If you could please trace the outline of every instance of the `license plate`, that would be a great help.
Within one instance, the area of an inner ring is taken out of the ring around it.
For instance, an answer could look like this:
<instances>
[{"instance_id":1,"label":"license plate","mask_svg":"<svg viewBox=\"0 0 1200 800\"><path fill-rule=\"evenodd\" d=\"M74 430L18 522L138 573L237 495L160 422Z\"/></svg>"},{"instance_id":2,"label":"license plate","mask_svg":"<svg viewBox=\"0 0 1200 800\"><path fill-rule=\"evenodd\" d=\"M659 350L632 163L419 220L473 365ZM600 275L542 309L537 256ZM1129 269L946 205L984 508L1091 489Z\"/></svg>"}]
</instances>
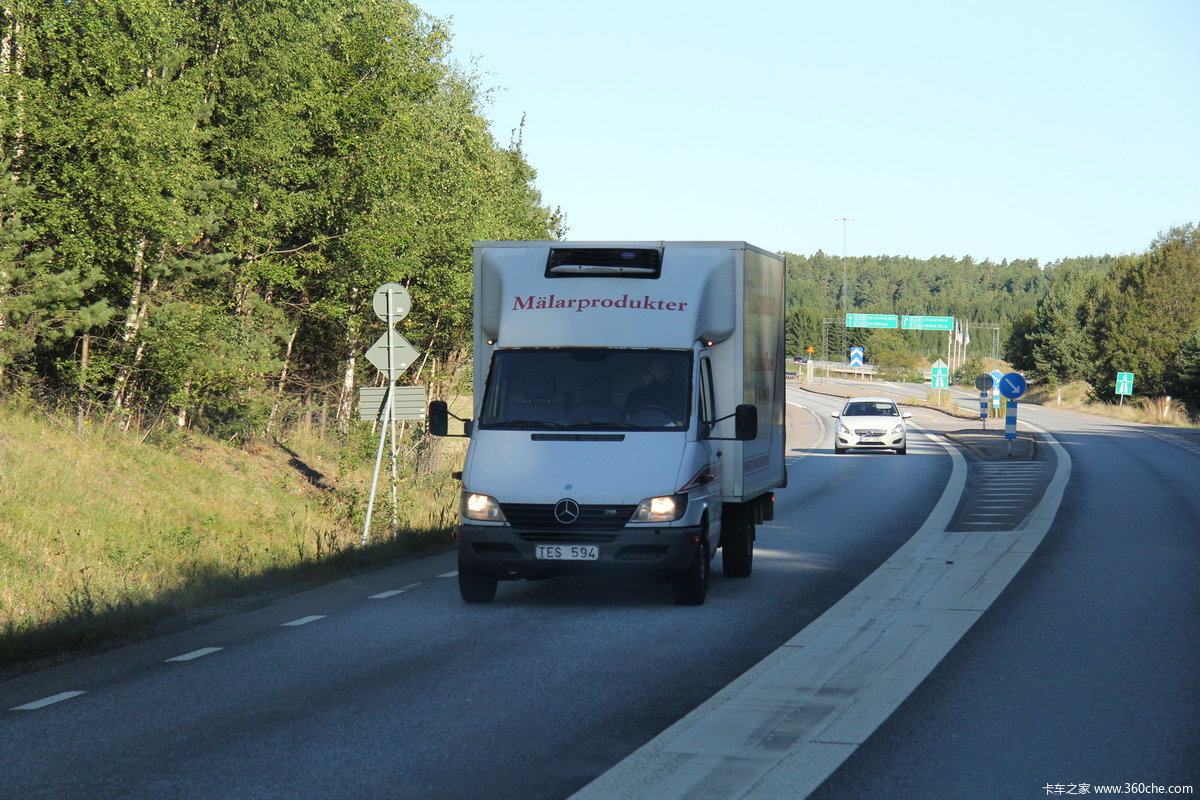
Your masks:
<instances>
[{"instance_id":1,"label":"license plate","mask_svg":"<svg viewBox=\"0 0 1200 800\"><path fill-rule=\"evenodd\" d=\"M535 545L535 555L536 559L557 560L599 560L599 549L597 545Z\"/></svg>"},{"instance_id":2,"label":"license plate","mask_svg":"<svg viewBox=\"0 0 1200 800\"><path fill-rule=\"evenodd\" d=\"M870 437L864 437L859 439L859 443L882 443L882 439L878 438Z\"/></svg>"}]
</instances>

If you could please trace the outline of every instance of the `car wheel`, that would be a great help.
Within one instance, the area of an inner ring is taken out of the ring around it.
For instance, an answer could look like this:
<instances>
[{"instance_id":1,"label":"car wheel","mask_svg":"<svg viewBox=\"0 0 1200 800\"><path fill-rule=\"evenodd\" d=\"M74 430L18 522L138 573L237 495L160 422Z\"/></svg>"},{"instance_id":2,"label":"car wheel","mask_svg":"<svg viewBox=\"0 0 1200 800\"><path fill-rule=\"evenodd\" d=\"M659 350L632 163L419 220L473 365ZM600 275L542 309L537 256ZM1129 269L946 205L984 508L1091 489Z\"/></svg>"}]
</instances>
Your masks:
<instances>
[{"instance_id":1,"label":"car wheel","mask_svg":"<svg viewBox=\"0 0 1200 800\"><path fill-rule=\"evenodd\" d=\"M709 578L709 568L708 547L704 541L697 544L693 560L687 571L673 581L672 585L674 600L677 605L701 605L705 602Z\"/></svg>"},{"instance_id":2,"label":"car wheel","mask_svg":"<svg viewBox=\"0 0 1200 800\"><path fill-rule=\"evenodd\" d=\"M463 601L470 604L491 603L495 598L497 587L497 578L464 566L460 556L458 568L458 579L460 594Z\"/></svg>"},{"instance_id":3,"label":"car wheel","mask_svg":"<svg viewBox=\"0 0 1200 800\"><path fill-rule=\"evenodd\" d=\"M907 449L906 445L895 450L897 455L904 455L907 453Z\"/></svg>"},{"instance_id":4,"label":"car wheel","mask_svg":"<svg viewBox=\"0 0 1200 800\"><path fill-rule=\"evenodd\" d=\"M834 448L834 453L838 455L844 454L847 449L839 447L835 445Z\"/></svg>"}]
</instances>

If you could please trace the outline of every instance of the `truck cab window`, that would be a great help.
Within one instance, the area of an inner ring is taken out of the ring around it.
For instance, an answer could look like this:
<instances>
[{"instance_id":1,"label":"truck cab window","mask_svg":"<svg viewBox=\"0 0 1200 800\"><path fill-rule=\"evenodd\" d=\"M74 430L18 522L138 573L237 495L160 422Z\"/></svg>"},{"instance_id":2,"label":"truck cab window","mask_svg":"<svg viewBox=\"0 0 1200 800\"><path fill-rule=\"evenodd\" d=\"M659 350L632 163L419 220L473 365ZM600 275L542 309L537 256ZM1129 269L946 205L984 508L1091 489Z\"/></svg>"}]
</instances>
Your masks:
<instances>
[{"instance_id":1,"label":"truck cab window","mask_svg":"<svg viewBox=\"0 0 1200 800\"><path fill-rule=\"evenodd\" d=\"M482 429L581 430L685 430L690 426L692 353L684 351L581 348L503 350L494 354L479 422Z\"/></svg>"}]
</instances>

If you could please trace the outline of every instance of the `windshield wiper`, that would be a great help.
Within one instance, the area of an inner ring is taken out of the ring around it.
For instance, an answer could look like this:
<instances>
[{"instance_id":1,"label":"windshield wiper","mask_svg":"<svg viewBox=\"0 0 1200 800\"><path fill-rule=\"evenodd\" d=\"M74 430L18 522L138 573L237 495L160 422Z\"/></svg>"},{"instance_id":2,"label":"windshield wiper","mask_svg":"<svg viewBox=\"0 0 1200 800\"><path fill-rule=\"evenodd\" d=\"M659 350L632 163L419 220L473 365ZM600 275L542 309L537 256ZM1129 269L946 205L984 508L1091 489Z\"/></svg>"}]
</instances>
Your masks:
<instances>
[{"instance_id":1,"label":"windshield wiper","mask_svg":"<svg viewBox=\"0 0 1200 800\"><path fill-rule=\"evenodd\" d=\"M561 429L565 428L561 423L543 420L506 420L490 421L480 426L485 428L528 427L538 428Z\"/></svg>"},{"instance_id":2,"label":"windshield wiper","mask_svg":"<svg viewBox=\"0 0 1200 800\"><path fill-rule=\"evenodd\" d=\"M562 427L569 430L586 429L623 430L638 429L640 427L629 423L606 421L596 421L594 422L582 422L569 424Z\"/></svg>"}]
</instances>

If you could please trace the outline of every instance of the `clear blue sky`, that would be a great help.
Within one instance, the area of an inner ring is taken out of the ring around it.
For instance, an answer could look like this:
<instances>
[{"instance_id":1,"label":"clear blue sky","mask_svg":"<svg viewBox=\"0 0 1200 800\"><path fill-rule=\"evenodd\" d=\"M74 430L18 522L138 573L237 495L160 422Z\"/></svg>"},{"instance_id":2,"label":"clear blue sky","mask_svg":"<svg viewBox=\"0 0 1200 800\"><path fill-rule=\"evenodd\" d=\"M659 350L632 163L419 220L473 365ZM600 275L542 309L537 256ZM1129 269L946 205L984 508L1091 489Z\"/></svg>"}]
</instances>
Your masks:
<instances>
[{"instance_id":1,"label":"clear blue sky","mask_svg":"<svg viewBox=\"0 0 1200 800\"><path fill-rule=\"evenodd\" d=\"M743 239L775 251L843 253L854 255L963 256L992 260L1036 258L1044 265L1064 257L1143 252L1161 230L1200 219L1200 3L1195 0L1077 0L791 2L679 0L417 0L418 8L450 25L454 60L494 92L484 112L502 144L525 116L523 146L546 204L563 209L572 239Z\"/></svg>"}]
</instances>

